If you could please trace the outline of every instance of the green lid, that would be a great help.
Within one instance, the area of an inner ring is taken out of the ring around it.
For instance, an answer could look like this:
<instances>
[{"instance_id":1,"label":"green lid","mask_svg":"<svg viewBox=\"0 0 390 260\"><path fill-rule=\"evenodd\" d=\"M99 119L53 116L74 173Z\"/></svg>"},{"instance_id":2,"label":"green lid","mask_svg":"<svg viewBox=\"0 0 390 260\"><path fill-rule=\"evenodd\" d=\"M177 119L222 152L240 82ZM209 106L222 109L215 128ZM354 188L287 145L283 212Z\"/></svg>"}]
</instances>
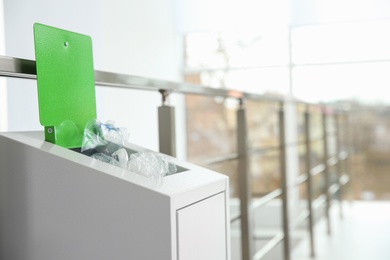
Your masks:
<instances>
[{"instance_id":1,"label":"green lid","mask_svg":"<svg viewBox=\"0 0 390 260\"><path fill-rule=\"evenodd\" d=\"M96 106L94 73L92 47L92 39L88 36L84 35L36 23L34 27L35 50L37 74L38 94L40 122L45 128L45 139L51 142L67 148L74 148L81 147L83 134L86 123L91 119L96 118Z\"/></svg>"}]
</instances>

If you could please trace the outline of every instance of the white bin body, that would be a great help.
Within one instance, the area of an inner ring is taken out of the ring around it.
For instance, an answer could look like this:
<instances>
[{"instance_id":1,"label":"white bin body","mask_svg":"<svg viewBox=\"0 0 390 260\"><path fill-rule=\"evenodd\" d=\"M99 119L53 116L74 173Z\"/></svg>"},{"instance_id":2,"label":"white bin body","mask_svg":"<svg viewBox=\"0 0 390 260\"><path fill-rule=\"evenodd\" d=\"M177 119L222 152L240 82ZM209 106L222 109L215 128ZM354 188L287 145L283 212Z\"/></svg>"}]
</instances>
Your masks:
<instances>
[{"instance_id":1,"label":"white bin body","mask_svg":"<svg viewBox=\"0 0 390 260\"><path fill-rule=\"evenodd\" d=\"M43 141L43 132L19 132L17 133L0 133L0 259L35 260L55 260L84 259L105 260L109 259L160 260L220 260L230 259L229 236L229 208L228 177L185 162L174 160L184 171L163 178L162 183L156 183L143 177L114 166L100 162L81 154ZM127 148L136 151L144 149L126 143Z\"/></svg>"}]
</instances>

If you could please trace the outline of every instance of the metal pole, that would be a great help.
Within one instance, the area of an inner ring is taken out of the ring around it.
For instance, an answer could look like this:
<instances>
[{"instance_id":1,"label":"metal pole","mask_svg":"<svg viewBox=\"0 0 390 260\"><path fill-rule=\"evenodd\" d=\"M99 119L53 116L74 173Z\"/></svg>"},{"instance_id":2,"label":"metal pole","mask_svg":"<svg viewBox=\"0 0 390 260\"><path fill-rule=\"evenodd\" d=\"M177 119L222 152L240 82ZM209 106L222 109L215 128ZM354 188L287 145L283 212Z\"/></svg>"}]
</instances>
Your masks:
<instances>
[{"instance_id":1,"label":"metal pole","mask_svg":"<svg viewBox=\"0 0 390 260\"><path fill-rule=\"evenodd\" d=\"M248 168L248 158L247 135L246 110L242 99L240 99L240 106L237 112L237 142L238 162L239 184L240 207L241 215L241 240L242 256L242 260L251 260L254 253L253 219L251 212L251 177Z\"/></svg>"},{"instance_id":2,"label":"metal pole","mask_svg":"<svg viewBox=\"0 0 390 260\"><path fill-rule=\"evenodd\" d=\"M305 112L305 135L306 157L306 161L307 183L307 190L308 208L309 214L308 218L309 220L309 224L308 229L309 227L310 243L310 253L311 257L315 257L314 244L314 228L313 230L314 223L313 219L312 196L312 187L311 164L311 143L310 136L311 138L310 129L310 115L309 108L308 106Z\"/></svg>"},{"instance_id":3,"label":"metal pole","mask_svg":"<svg viewBox=\"0 0 390 260\"><path fill-rule=\"evenodd\" d=\"M336 148L337 168L337 177L339 185L339 197L338 195L339 201L339 212L341 220L343 217L342 196L343 194L343 186L341 182L342 170L342 163L340 154L341 152L341 148L340 141L341 143L340 136L340 121L339 123L340 117L340 113L341 112L337 111L334 116L335 118L335 138Z\"/></svg>"},{"instance_id":4,"label":"metal pole","mask_svg":"<svg viewBox=\"0 0 390 260\"><path fill-rule=\"evenodd\" d=\"M285 128L284 103L280 101L279 118L279 125L280 161L281 178L282 198L282 211L283 217L282 215L282 220L284 239L283 255L285 260L290 260L290 240L289 217L288 193L287 174L287 166L286 161L287 155L285 133Z\"/></svg>"},{"instance_id":5,"label":"metal pole","mask_svg":"<svg viewBox=\"0 0 390 260\"><path fill-rule=\"evenodd\" d=\"M345 144L346 148L345 149L347 153L347 158L346 158L344 163L345 167L345 174L349 177L348 182L348 194L351 190L353 185L353 178L350 171L350 164L351 144L351 138L352 138L350 134L350 119L348 111L344 111L344 136ZM352 199L352 198L350 194L349 195L348 198L351 203Z\"/></svg>"},{"instance_id":6,"label":"metal pole","mask_svg":"<svg viewBox=\"0 0 390 260\"><path fill-rule=\"evenodd\" d=\"M169 94L169 92L165 90L159 90L162 95L162 106L158 107L158 115L159 137L159 148L160 152L171 156L176 157L176 145L175 122L175 114L174 107L166 105L166 100Z\"/></svg>"},{"instance_id":7,"label":"metal pole","mask_svg":"<svg viewBox=\"0 0 390 260\"><path fill-rule=\"evenodd\" d=\"M330 177L328 160L329 158L328 142L327 123L327 116L326 107L324 107L322 113L322 117L323 139L323 148L324 158L323 163L325 167L324 173L325 183L324 191L326 198L326 206L325 211L327 223L327 232L329 236L331 233L331 225L330 214L331 200L331 196L329 191L330 185Z\"/></svg>"}]
</instances>

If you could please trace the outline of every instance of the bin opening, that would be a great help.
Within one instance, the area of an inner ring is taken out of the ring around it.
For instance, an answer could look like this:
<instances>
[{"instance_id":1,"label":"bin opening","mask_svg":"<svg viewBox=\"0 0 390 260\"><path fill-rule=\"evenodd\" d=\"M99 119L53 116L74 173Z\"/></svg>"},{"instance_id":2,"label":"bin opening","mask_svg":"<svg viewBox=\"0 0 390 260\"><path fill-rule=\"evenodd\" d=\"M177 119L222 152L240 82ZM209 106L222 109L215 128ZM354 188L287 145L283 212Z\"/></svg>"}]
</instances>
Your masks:
<instances>
[{"instance_id":1,"label":"bin opening","mask_svg":"<svg viewBox=\"0 0 390 260\"><path fill-rule=\"evenodd\" d=\"M95 153L96 153L96 150L92 149L83 152L83 153L81 152L81 148L70 148L68 149L73 151L89 157ZM183 167L176 164L175 164L177 169L175 173L171 174L167 174L163 177L167 176L188 171L188 169ZM126 150L129 156L138 152L138 151L133 150L126 147L123 148L126 149Z\"/></svg>"}]
</instances>

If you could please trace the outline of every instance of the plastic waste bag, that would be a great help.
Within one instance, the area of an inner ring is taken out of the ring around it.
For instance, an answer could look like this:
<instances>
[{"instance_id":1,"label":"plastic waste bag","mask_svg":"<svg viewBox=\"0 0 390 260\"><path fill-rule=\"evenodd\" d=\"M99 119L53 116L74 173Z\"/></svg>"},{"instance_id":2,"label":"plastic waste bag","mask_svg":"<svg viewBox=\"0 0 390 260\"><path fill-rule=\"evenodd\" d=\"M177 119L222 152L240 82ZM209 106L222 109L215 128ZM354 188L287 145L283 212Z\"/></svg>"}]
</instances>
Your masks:
<instances>
[{"instance_id":1,"label":"plastic waste bag","mask_svg":"<svg viewBox=\"0 0 390 260\"><path fill-rule=\"evenodd\" d=\"M171 158L165 155L150 151L140 152L132 154L129 157L124 145L129 136L126 128L120 127L122 128L116 127L112 121L108 121L105 125L96 119L94 119L87 123L84 131L81 152L97 160L129 170L130 172L138 174L154 180L159 180L166 175L174 174L178 169Z\"/></svg>"},{"instance_id":2,"label":"plastic waste bag","mask_svg":"<svg viewBox=\"0 0 390 260\"><path fill-rule=\"evenodd\" d=\"M120 127L115 127L113 122L109 121L105 124L101 123L98 119L94 119L89 121L84 129L84 133L81 150L82 153L90 156L98 160L118 166L123 168L127 168L128 156L126 149L124 149L124 143L128 138L128 133L126 128Z\"/></svg>"},{"instance_id":3,"label":"plastic waste bag","mask_svg":"<svg viewBox=\"0 0 390 260\"><path fill-rule=\"evenodd\" d=\"M133 154L131 154L129 159L128 166L128 170L135 173L142 175L148 178L158 180L167 175L176 173L177 169L176 165L173 162L171 158L165 155L149 151L144 152L140 152Z\"/></svg>"}]
</instances>

